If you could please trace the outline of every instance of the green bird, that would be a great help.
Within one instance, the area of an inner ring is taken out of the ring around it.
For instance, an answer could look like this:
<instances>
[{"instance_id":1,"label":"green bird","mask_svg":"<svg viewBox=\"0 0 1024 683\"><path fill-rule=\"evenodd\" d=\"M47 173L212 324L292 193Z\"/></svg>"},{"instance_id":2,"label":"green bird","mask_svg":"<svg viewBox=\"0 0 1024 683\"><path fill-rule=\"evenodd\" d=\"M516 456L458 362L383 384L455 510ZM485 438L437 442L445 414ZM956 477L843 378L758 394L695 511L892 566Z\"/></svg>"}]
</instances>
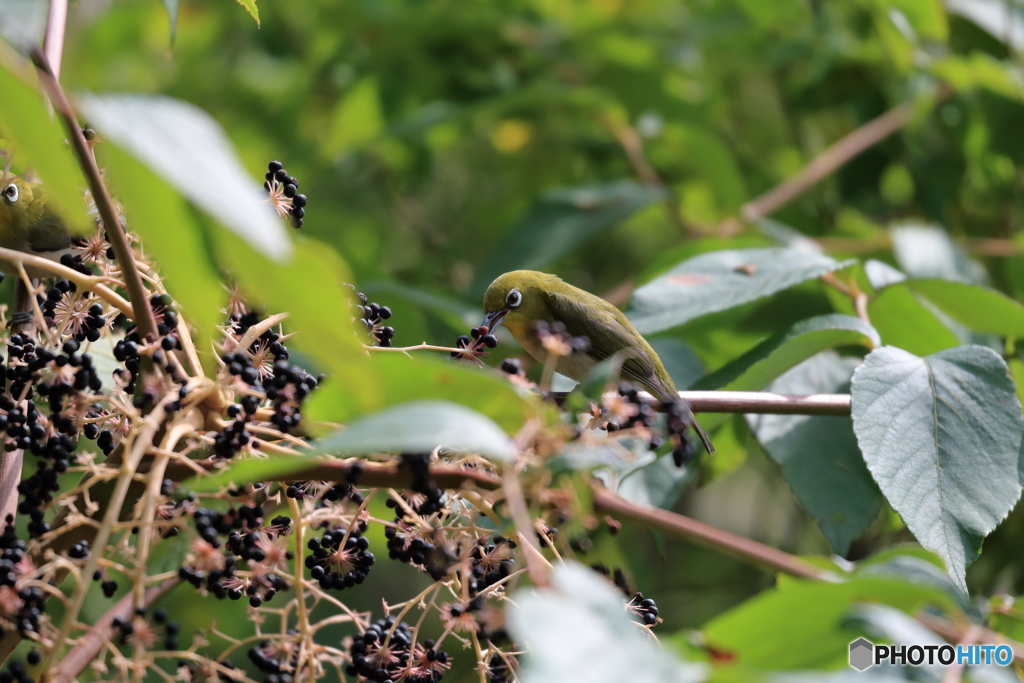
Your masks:
<instances>
[{"instance_id":1,"label":"green bird","mask_svg":"<svg viewBox=\"0 0 1024 683\"><path fill-rule=\"evenodd\" d=\"M37 255L56 260L71 247L72 235L63 219L54 211L40 185L7 175L0 184L0 247Z\"/></svg>"},{"instance_id":2,"label":"green bird","mask_svg":"<svg viewBox=\"0 0 1024 683\"><path fill-rule=\"evenodd\" d=\"M624 378L638 383L662 401L685 405L658 355L620 310L605 300L566 283L556 276L534 271L520 270L503 274L493 281L484 295L485 324L491 332L502 323L532 357L542 363L548 363L550 355L538 335L537 323L561 323L572 337L586 337L590 342L585 351L577 351L557 357L555 371L580 382L597 363L616 356L621 360L621 373ZM709 453L715 452L710 440L686 406L686 415Z\"/></svg>"}]
</instances>

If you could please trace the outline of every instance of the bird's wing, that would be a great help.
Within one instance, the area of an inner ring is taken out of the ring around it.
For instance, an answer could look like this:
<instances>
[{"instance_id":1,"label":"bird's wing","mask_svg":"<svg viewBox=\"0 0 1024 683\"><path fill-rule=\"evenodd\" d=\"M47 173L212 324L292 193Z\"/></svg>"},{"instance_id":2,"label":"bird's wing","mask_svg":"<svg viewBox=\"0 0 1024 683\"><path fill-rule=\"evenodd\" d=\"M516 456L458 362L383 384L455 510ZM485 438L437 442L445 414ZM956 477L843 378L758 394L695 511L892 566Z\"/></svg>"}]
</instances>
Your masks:
<instances>
[{"instance_id":1,"label":"bird's wing","mask_svg":"<svg viewBox=\"0 0 1024 683\"><path fill-rule=\"evenodd\" d=\"M70 236L63 220L53 211L45 210L39 219L30 229L28 237L28 245L31 250L37 252L48 252L66 249L70 246Z\"/></svg>"},{"instance_id":2,"label":"bird's wing","mask_svg":"<svg viewBox=\"0 0 1024 683\"><path fill-rule=\"evenodd\" d=\"M623 354L621 372L626 378L650 386L656 377L655 366L647 350L637 344L627 327L620 322L612 311L604 310L612 305L602 302L606 306L593 306L587 308L561 294L552 292L548 295L555 320L563 321L569 334L576 336L587 336L591 343L586 354L600 362L627 349L632 350L627 354Z\"/></svg>"}]
</instances>

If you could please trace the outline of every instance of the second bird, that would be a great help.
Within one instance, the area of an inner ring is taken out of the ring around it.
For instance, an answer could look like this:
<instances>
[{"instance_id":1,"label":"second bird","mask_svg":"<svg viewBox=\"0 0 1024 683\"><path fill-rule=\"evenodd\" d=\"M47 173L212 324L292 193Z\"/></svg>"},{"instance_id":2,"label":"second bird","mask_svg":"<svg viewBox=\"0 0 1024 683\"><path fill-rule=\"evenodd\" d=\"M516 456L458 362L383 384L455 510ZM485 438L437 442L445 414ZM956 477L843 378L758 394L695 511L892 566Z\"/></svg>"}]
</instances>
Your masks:
<instances>
[{"instance_id":1,"label":"second bird","mask_svg":"<svg viewBox=\"0 0 1024 683\"><path fill-rule=\"evenodd\" d=\"M484 296L485 324L492 331L502 323L532 357L542 363L548 362L549 355L538 336L536 324L542 322L551 325L557 322L564 325L568 334L589 339L588 349L557 358L555 371L580 382L598 362L617 356L621 362L621 371L623 378L640 384L659 399L677 404L682 402L671 378L657 354L619 309L603 299L566 283L556 276L535 271L519 270L500 275L488 288ZM710 454L714 450L709 438L691 414L691 423Z\"/></svg>"}]
</instances>

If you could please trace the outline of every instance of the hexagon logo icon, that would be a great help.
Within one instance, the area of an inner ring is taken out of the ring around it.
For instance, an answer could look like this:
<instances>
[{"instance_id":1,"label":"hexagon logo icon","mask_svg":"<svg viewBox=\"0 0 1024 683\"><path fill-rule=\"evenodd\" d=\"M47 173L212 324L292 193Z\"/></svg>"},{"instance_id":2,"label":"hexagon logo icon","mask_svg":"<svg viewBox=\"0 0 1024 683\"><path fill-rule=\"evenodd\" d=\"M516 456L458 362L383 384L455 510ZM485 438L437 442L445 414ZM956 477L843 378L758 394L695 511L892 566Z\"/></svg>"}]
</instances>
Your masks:
<instances>
[{"instance_id":1,"label":"hexagon logo icon","mask_svg":"<svg viewBox=\"0 0 1024 683\"><path fill-rule=\"evenodd\" d=\"M860 638L850 643L849 650L849 665L859 671L863 671L873 665L873 644L864 638Z\"/></svg>"}]
</instances>

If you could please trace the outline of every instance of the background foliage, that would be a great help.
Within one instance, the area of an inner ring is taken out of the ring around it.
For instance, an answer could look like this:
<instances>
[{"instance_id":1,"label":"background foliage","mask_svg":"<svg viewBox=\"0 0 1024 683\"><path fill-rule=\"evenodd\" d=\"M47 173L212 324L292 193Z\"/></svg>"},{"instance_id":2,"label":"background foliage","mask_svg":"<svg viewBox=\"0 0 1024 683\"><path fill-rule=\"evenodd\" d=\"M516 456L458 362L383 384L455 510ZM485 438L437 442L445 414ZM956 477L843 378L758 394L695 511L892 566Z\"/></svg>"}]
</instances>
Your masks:
<instances>
[{"instance_id":1,"label":"background foliage","mask_svg":"<svg viewBox=\"0 0 1024 683\"><path fill-rule=\"evenodd\" d=\"M978 353L1005 396L1015 391L1001 364L1006 361L1019 389L1024 369L1013 342L1024 334L1024 245L1020 233L1024 119L1018 52L1022 10L1011 0L852 0L848 2L727 0L362 0L262 1L258 24L237 4L218 0L175 3L176 31L164 6L151 0L83 2L72 8L62 81L70 92L162 94L198 105L223 127L253 179L276 157L299 179L311 202L289 271L272 271L258 252L195 211L226 200L211 172L184 156L157 173L192 203L166 199L190 227L191 248L178 252L203 277L194 279L167 260L171 293L202 312L223 301L212 282L219 268L248 271L248 287L267 277L260 297L296 314L296 326L312 339L345 337L337 283L347 277L394 310L395 344L446 343L479 320L481 294L495 274L521 267L546 270L625 305L638 287L632 308L682 387L711 370L699 386L804 393L848 391L855 360L884 343L931 360L951 377ZM711 418L719 450L684 487L675 509L796 554L841 554L854 561L920 534L904 509L895 511L877 455L845 418ZM666 633L697 627L772 584L772 575L628 524L616 538L596 538L595 560L625 564L637 587L658 600ZM745 203L789 178L839 138L903 102L911 103L911 122L766 219L746 226L735 221ZM963 522L978 540L1003 521L963 580L975 595L1024 592L1024 511L1007 512L1021 493L1012 475L986 515ZM369 372L341 345L300 344L312 363L366 384L354 399L328 387L320 403L349 417L403 399L439 397L399 388L406 368L398 357ZM657 290L670 277L751 264L788 271L791 281L706 292L708 304L668 311ZM1017 466L1020 404L997 416L981 399L976 418L998 424L971 436L982 451L1000 440L995 480ZM406 567L383 565L362 593L405 599L417 590ZM844 611L854 598L826 587L800 589L782 584L765 600L822 601ZM116 100L102 96L84 108L110 140L131 149L132 130L119 132L111 119ZM834 270L870 295L865 326L847 297L813 278ZM770 670L831 665L843 658L845 630L821 661L750 661ZM815 449L836 449L844 477L799 459ZM742 648L745 638L723 618L707 629L716 642ZM482 410L507 428L518 412L511 395ZM131 209L130 176L112 165L111 179ZM855 386L900 352L890 351L852 378ZM839 494L816 500L813 493L831 476ZM512 392L486 378L469 378L484 392ZM242 634L242 608L222 620ZM149 198L162 186L155 180L134 190ZM977 475L961 460L953 479ZM518 352L505 337L496 356ZM892 590L873 585L862 596Z\"/></svg>"}]
</instances>

